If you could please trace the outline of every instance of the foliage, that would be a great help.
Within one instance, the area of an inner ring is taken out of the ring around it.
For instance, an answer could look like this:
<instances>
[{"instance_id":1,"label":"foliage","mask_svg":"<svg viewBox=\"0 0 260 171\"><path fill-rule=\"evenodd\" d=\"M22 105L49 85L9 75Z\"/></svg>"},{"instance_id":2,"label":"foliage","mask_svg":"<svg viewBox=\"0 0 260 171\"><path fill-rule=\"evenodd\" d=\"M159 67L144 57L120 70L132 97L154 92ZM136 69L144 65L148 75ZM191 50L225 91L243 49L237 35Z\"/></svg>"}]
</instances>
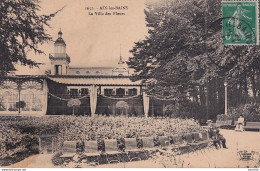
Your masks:
<instances>
[{"instance_id":1,"label":"foliage","mask_svg":"<svg viewBox=\"0 0 260 171\"><path fill-rule=\"evenodd\" d=\"M64 162L65 158L63 158L59 157L63 154L61 152L57 152L52 158L51 160L54 165L62 165L65 161Z\"/></svg>"},{"instance_id":2,"label":"foliage","mask_svg":"<svg viewBox=\"0 0 260 171\"><path fill-rule=\"evenodd\" d=\"M259 104L246 104L244 105L240 105L240 106L236 108L232 108L228 111L228 115L222 114L223 115L218 115L218 120L222 120L223 121L228 120L232 120L237 121L240 115L244 115L243 116L247 122L260 122L260 108Z\"/></svg>"},{"instance_id":3,"label":"foliage","mask_svg":"<svg viewBox=\"0 0 260 171\"><path fill-rule=\"evenodd\" d=\"M53 134L57 135L57 139L58 149L60 149L64 141L71 141L71 140L79 142L81 141L98 140L101 151L102 149L102 139L117 139L122 145L122 138L143 137L147 137L151 136L153 137L167 135L182 134L186 133L199 131L201 129L199 124L193 120L189 119L183 119L161 118L160 119L154 118L125 117L109 117L99 116L91 118L87 117L79 116L44 116L42 117L29 117L13 119L12 117L6 118L0 118L0 123L7 125L18 133L18 135L27 134L37 135L48 134ZM11 135L15 138L15 134Z\"/></svg>"},{"instance_id":4,"label":"foliage","mask_svg":"<svg viewBox=\"0 0 260 171\"><path fill-rule=\"evenodd\" d=\"M153 96L162 96L170 98L175 98L177 102L187 105L188 101L194 102L195 106L199 106L200 110L204 114L204 118L214 118L216 114L224 113L224 81L228 81L228 88L230 105L235 107L249 102L249 90L253 91L253 101L259 100L258 96L260 79L259 78L260 67L259 46L223 46L222 41L221 24L222 20L221 15L221 0L190 0L186 1L176 0L163 0L158 2L147 3L147 10L145 10L146 19L148 30L148 36L143 40L137 42L131 51L132 55L127 63L131 68L135 69L135 80L142 80L147 86L147 93ZM194 113L192 108L189 112Z\"/></svg>"},{"instance_id":5,"label":"foliage","mask_svg":"<svg viewBox=\"0 0 260 171\"><path fill-rule=\"evenodd\" d=\"M0 164L1 166L5 165L9 165L17 162L24 159L25 158L29 155L33 154L38 153L37 147L36 149L32 147L37 146L38 142L37 138L31 134L23 134L18 131L9 125L4 123L5 122L0 122L1 127L0 130L0 145L1 149L0 154Z\"/></svg>"},{"instance_id":6,"label":"foliage","mask_svg":"<svg viewBox=\"0 0 260 171\"><path fill-rule=\"evenodd\" d=\"M26 0L18 1L10 0L0 1L0 20L1 24L0 29L0 58L1 62L0 65L0 76L6 75L9 72L15 70L14 65L19 62L23 65L28 65L32 67L40 64L27 58L28 52L32 51L38 54L44 53L39 49L38 45L51 40L50 35L46 33L46 27L50 27L49 22L57 13L58 11L52 14L48 15L40 15L38 14L41 9L39 4L41 0Z\"/></svg>"}]
</instances>

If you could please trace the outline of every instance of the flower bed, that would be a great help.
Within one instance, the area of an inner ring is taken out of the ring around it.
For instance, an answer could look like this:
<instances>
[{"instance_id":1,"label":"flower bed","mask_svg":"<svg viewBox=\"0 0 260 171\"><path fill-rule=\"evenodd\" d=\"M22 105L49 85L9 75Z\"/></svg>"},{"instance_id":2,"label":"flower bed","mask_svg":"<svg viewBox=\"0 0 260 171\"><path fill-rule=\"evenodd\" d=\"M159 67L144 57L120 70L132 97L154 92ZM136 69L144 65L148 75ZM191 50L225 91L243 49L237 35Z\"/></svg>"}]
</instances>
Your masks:
<instances>
[{"instance_id":1,"label":"flower bed","mask_svg":"<svg viewBox=\"0 0 260 171\"><path fill-rule=\"evenodd\" d=\"M10 142L17 151L13 154L20 152L19 148L28 149L30 146L22 146L31 141L37 136L44 134L57 134L57 150L61 149L63 142L72 140L80 142L91 140L98 140L101 144L103 139L118 139L119 143L124 138L137 137L154 137L166 135L167 136L192 132L200 131L201 128L197 122L191 119L154 118L128 117L112 117L98 116L94 117L74 116L45 116L41 117L16 117L18 118L10 117L0 117L1 149L1 157L3 158L4 154L7 154L8 148L1 148L3 143L5 147Z\"/></svg>"}]
</instances>

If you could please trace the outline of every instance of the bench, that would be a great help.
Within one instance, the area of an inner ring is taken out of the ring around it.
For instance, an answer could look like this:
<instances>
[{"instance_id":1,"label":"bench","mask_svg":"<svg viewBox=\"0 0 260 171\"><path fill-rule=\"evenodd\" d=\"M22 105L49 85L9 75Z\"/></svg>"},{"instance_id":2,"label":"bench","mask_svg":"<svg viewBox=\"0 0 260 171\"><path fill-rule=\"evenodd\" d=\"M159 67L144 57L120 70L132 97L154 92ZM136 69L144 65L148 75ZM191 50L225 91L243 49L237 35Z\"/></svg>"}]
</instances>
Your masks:
<instances>
[{"instance_id":1,"label":"bench","mask_svg":"<svg viewBox=\"0 0 260 171\"><path fill-rule=\"evenodd\" d=\"M141 151L139 148L138 150L136 138L125 138L125 147L129 161L132 161L138 159L136 160L141 160L141 157L140 159L139 154Z\"/></svg>"},{"instance_id":2,"label":"bench","mask_svg":"<svg viewBox=\"0 0 260 171\"><path fill-rule=\"evenodd\" d=\"M142 140L142 150L143 150L146 157L147 160L151 155L151 151L154 151L154 138L152 137L143 137L139 138Z\"/></svg>"},{"instance_id":3,"label":"bench","mask_svg":"<svg viewBox=\"0 0 260 171\"><path fill-rule=\"evenodd\" d=\"M224 121L217 120L215 125L216 127L225 128L229 128L234 127L233 122L232 120L228 120Z\"/></svg>"},{"instance_id":4,"label":"bench","mask_svg":"<svg viewBox=\"0 0 260 171\"><path fill-rule=\"evenodd\" d=\"M260 122L246 122L245 126L244 127L245 130L256 130L260 131Z\"/></svg>"},{"instance_id":5,"label":"bench","mask_svg":"<svg viewBox=\"0 0 260 171\"><path fill-rule=\"evenodd\" d=\"M84 150L84 154L86 157L88 162L96 162L94 163L99 164L100 151L99 153L98 149L98 145L97 141L86 141L84 142L85 146ZM90 159L95 159L93 160Z\"/></svg>"},{"instance_id":6,"label":"bench","mask_svg":"<svg viewBox=\"0 0 260 171\"><path fill-rule=\"evenodd\" d=\"M120 159L119 156L120 152L118 150L117 140L115 139L106 139L104 140L105 146L105 153L107 158L107 162L110 164L111 163L120 163Z\"/></svg>"},{"instance_id":7,"label":"bench","mask_svg":"<svg viewBox=\"0 0 260 171\"><path fill-rule=\"evenodd\" d=\"M69 158L73 158L76 154L76 141L64 141L62 149L62 155L59 157Z\"/></svg>"}]
</instances>

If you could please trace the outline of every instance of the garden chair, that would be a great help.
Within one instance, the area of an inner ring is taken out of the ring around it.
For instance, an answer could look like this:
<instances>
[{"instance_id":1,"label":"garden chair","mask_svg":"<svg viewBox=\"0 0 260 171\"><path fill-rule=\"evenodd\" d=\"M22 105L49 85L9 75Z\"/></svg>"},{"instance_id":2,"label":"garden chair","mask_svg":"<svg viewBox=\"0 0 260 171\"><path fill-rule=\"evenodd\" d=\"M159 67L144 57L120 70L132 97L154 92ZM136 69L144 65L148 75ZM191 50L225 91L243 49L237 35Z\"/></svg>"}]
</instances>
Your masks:
<instances>
[{"instance_id":1,"label":"garden chair","mask_svg":"<svg viewBox=\"0 0 260 171\"><path fill-rule=\"evenodd\" d=\"M197 142L201 141L201 140L199 132L196 132L192 133L192 136L195 142Z\"/></svg>"},{"instance_id":2,"label":"garden chair","mask_svg":"<svg viewBox=\"0 0 260 171\"><path fill-rule=\"evenodd\" d=\"M84 157L85 155L89 163L90 162L91 164L92 160L91 160L93 157L95 164L99 164L100 152L98 150L98 145L97 141L84 141L85 146L84 151Z\"/></svg>"},{"instance_id":3,"label":"garden chair","mask_svg":"<svg viewBox=\"0 0 260 171\"><path fill-rule=\"evenodd\" d=\"M62 155L59 157L68 158L73 158L76 154L76 141L64 141L62 149Z\"/></svg>"},{"instance_id":4,"label":"garden chair","mask_svg":"<svg viewBox=\"0 0 260 171\"><path fill-rule=\"evenodd\" d=\"M164 148L168 147L170 144L169 138L166 136L159 136L159 142L161 147Z\"/></svg>"},{"instance_id":5,"label":"garden chair","mask_svg":"<svg viewBox=\"0 0 260 171\"><path fill-rule=\"evenodd\" d=\"M184 140L183 140L182 136L178 135L174 135L170 138L172 138L172 147L171 145L172 151L180 151L182 149L189 147L189 145L184 144Z\"/></svg>"},{"instance_id":6,"label":"garden chair","mask_svg":"<svg viewBox=\"0 0 260 171\"><path fill-rule=\"evenodd\" d=\"M204 146L205 148L205 142L201 141L200 133L198 132L193 132L192 135L193 142L188 144L190 145L190 150L194 152L203 148Z\"/></svg>"},{"instance_id":7,"label":"garden chair","mask_svg":"<svg viewBox=\"0 0 260 171\"><path fill-rule=\"evenodd\" d=\"M186 140L187 144L189 144L193 142L192 135L193 134L189 133L185 135Z\"/></svg>"},{"instance_id":8,"label":"garden chair","mask_svg":"<svg viewBox=\"0 0 260 171\"><path fill-rule=\"evenodd\" d=\"M207 141L208 139L208 135L206 131L204 131L200 133L201 135L202 142L203 141Z\"/></svg>"},{"instance_id":9,"label":"garden chair","mask_svg":"<svg viewBox=\"0 0 260 171\"><path fill-rule=\"evenodd\" d=\"M117 140L115 139L106 139L105 141L104 139L105 145L105 152L107 159L108 163L119 163L120 161L119 154L120 152L118 150Z\"/></svg>"},{"instance_id":10,"label":"garden chair","mask_svg":"<svg viewBox=\"0 0 260 171\"><path fill-rule=\"evenodd\" d=\"M150 157L150 151L154 150L155 146L154 148L154 138L152 137L143 137L141 138L142 142L142 146L143 144L142 148L144 152L147 159Z\"/></svg>"},{"instance_id":11,"label":"garden chair","mask_svg":"<svg viewBox=\"0 0 260 171\"><path fill-rule=\"evenodd\" d=\"M141 160L141 158L139 156L140 152L141 152L139 148L138 150L136 138L125 138L125 147L127 154L128 157L130 161L134 160L138 159L136 160Z\"/></svg>"}]
</instances>

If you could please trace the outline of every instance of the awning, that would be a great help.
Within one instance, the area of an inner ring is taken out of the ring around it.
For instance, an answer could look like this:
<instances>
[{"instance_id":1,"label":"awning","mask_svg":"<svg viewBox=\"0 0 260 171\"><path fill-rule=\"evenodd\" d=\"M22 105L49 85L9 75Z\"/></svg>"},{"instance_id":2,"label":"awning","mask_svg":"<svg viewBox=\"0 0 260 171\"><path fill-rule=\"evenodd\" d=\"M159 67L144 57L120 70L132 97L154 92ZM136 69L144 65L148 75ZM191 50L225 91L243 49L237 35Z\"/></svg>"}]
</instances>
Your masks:
<instances>
[{"instance_id":1,"label":"awning","mask_svg":"<svg viewBox=\"0 0 260 171\"><path fill-rule=\"evenodd\" d=\"M67 78L61 77L48 77L49 79L53 81L61 84L72 85L142 85L141 82L142 81L136 81L134 82L129 79L131 78L123 77L102 77L98 78L92 77L87 77L83 78L77 77L75 78L71 77Z\"/></svg>"}]
</instances>

